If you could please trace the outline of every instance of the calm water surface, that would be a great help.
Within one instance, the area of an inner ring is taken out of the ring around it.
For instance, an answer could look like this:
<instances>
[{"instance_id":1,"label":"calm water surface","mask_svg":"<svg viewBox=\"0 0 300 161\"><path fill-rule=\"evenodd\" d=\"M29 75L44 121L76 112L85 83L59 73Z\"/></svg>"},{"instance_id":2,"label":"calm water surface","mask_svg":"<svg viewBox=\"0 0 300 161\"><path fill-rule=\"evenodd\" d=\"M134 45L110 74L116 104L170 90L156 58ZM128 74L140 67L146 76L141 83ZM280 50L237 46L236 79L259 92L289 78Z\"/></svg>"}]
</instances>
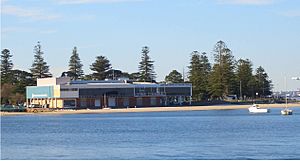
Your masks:
<instances>
[{"instance_id":1,"label":"calm water surface","mask_svg":"<svg viewBox=\"0 0 300 161\"><path fill-rule=\"evenodd\" d=\"M7 116L1 118L1 159L103 159L211 159L300 159L300 108L293 108L295 115L287 116L280 115L280 109L272 109L270 114L249 114L247 110L227 110L205 111L171 112L127 113L99 114L55 115L49 115L45 116L41 115Z\"/></svg>"}]
</instances>

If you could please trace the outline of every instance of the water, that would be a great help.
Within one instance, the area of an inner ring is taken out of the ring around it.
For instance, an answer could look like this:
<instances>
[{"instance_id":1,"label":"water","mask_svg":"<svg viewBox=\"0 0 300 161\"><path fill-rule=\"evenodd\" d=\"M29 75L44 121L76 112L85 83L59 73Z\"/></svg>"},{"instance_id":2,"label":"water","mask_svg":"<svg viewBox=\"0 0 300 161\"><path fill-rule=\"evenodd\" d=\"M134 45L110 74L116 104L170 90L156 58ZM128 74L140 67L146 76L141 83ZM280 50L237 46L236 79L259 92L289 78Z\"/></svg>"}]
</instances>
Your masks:
<instances>
[{"instance_id":1,"label":"water","mask_svg":"<svg viewBox=\"0 0 300 161\"><path fill-rule=\"evenodd\" d=\"M131 113L96 114L54 115L49 115L45 116L41 115L7 116L1 118L1 159L90 159L179 159L237 159L241 160L246 159L300 159L300 112L299 108L294 108L294 115L288 116L284 116L280 115L280 109L272 109L270 114L249 114L247 110L227 110L205 111L169 112Z\"/></svg>"}]
</instances>

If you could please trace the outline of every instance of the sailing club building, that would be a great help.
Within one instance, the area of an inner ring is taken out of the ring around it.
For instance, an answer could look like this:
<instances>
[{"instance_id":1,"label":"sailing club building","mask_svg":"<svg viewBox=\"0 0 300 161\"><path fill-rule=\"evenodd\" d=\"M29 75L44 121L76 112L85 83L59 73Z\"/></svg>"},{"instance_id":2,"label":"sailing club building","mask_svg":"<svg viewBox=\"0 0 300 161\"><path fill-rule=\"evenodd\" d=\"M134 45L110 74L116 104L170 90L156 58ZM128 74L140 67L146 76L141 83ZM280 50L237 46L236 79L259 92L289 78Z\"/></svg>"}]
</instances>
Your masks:
<instances>
[{"instance_id":1,"label":"sailing club building","mask_svg":"<svg viewBox=\"0 0 300 161\"><path fill-rule=\"evenodd\" d=\"M142 107L178 105L191 104L192 90L192 84L186 83L166 84L162 84L143 82L134 82L127 80L104 80L98 81L94 80L86 81L81 80L79 81L71 81L69 77L61 77L59 78L47 78L37 79L37 86L30 86L26 87L26 99L27 105L34 104L42 105L51 108L104 108L108 107L111 108Z\"/></svg>"}]
</instances>

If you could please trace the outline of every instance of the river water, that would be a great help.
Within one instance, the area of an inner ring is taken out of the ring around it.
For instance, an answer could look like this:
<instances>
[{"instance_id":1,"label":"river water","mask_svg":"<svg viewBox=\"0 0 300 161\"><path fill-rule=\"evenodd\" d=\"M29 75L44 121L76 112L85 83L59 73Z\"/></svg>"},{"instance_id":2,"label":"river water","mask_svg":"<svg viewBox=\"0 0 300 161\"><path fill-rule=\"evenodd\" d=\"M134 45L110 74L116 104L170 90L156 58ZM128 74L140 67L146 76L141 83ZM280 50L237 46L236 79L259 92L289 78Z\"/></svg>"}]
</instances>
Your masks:
<instances>
[{"instance_id":1,"label":"river water","mask_svg":"<svg viewBox=\"0 0 300 161\"><path fill-rule=\"evenodd\" d=\"M169 159L191 159L195 160L200 159L237 159L241 160L246 159L300 159L300 108L293 108L294 114L290 116L284 116L280 115L280 109L271 109L271 113L265 114L249 114L246 109L234 110L195 111L175 112L156 112L134 113L90 114L60 115L37 115L7 116L1 117L1 159L35 159L33 160L41 159L45 160L52 159L99 159L103 160L110 159L158 159L162 160Z\"/></svg>"}]
</instances>

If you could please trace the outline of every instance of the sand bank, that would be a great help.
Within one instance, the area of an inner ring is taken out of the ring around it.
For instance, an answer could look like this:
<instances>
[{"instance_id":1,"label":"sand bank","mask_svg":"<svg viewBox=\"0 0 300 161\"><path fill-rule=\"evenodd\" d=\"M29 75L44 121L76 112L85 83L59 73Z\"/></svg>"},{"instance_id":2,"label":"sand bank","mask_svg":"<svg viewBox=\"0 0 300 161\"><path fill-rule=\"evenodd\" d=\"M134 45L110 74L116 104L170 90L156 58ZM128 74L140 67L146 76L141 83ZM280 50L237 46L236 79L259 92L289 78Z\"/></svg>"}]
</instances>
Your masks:
<instances>
[{"instance_id":1,"label":"sand bank","mask_svg":"<svg viewBox=\"0 0 300 161\"><path fill-rule=\"evenodd\" d=\"M134 108L114 109L95 109L91 110L87 109L79 110L61 110L50 112L31 113L23 112L1 112L1 116L22 115L51 115L78 114L94 114L109 113L140 112L157 112L178 111L190 111L211 110L225 110L242 109L246 109L251 105L216 105L212 106L191 106L171 107L154 107ZM260 107L265 108L281 108L285 106L285 104L260 104ZM300 109L300 103L296 104L288 104L288 107L299 107Z\"/></svg>"}]
</instances>

